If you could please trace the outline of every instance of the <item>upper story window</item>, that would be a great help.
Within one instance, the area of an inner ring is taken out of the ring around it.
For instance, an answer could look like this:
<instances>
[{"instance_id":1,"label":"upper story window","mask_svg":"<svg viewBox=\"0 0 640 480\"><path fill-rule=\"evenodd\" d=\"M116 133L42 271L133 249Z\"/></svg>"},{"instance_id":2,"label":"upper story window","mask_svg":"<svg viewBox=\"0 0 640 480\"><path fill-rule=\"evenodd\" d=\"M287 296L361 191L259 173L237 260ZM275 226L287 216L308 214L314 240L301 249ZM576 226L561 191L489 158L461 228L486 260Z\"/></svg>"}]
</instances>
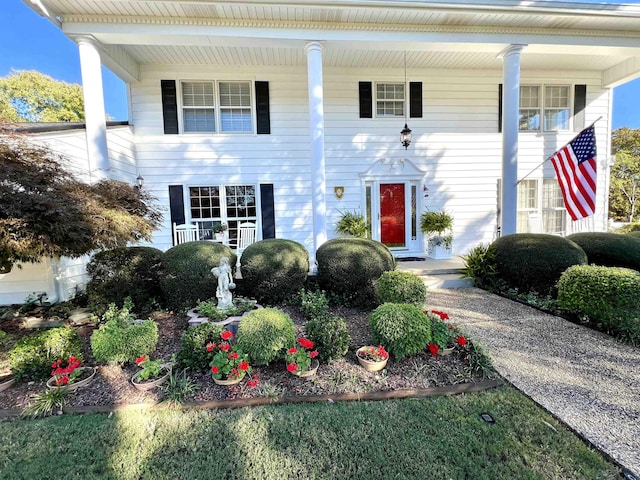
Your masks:
<instances>
[{"instance_id":1,"label":"upper story window","mask_svg":"<svg viewBox=\"0 0 640 480\"><path fill-rule=\"evenodd\" d=\"M222 81L218 82L186 81L181 83L182 93L182 130L186 133L253 133L251 82L236 82Z\"/></svg>"},{"instance_id":2,"label":"upper story window","mask_svg":"<svg viewBox=\"0 0 640 480\"><path fill-rule=\"evenodd\" d=\"M570 129L570 118L571 114L570 105L571 102L569 86L532 86L526 85L520 87L520 98L519 127L520 131L538 131L542 129L545 131L561 131Z\"/></svg>"},{"instance_id":3,"label":"upper story window","mask_svg":"<svg viewBox=\"0 0 640 480\"><path fill-rule=\"evenodd\" d=\"M401 83L376 83L376 117L404 117L405 99L405 85Z\"/></svg>"}]
</instances>

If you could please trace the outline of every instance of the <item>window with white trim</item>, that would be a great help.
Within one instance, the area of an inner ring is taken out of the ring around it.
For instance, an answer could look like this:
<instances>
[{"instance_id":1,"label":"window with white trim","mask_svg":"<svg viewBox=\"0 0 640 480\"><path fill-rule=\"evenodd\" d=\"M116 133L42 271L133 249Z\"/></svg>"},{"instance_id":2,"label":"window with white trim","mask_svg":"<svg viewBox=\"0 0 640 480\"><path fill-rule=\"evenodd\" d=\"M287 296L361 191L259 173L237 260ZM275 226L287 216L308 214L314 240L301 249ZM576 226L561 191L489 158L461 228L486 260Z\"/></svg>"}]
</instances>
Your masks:
<instances>
[{"instance_id":1,"label":"window with white trim","mask_svg":"<svg viewBox=\"0 0 640 480\"><path fill-rule=\"evenodd\" d=\"M257 223L256 185L216 185L214 186L189 186L189 192L191 221L196 223L199 227L201 240L213 239L213 225L222 223L228 225L227 236L229 243L233 244L237 241L239 223L249 222Z\"/></svg>"},{"instance_id":2,"label":"window with white trim","mask_svg":"<svg viewBox=\"0 0 640 480\"><path fill-rule=\"evenodd\" d=\"M519 130L524 131L566 131L570 129L571 107L571 88L567 85L548 85L542 86L522 85L520 91Z\"/></svg>"},{"instance_id":3,"label":"window with white trim","mask_svg":"<svg viewBox=\"0 0 640 480\"><path fill-rule=\"evenodd\" d=\"M567 214L560 188L556 179L552 178L540 181L536 179L529 179L521 181L518 185L517 218L517 233L544 233L562 235L566 234L567 222ZM532 232L533 222L541 220L540 225L541 232Z\"/></svg>"},{"instance_id":4,"label":"window with white trim","mask_svg":"<svg viewBox=\"0 0 640 480\"><path fill-rule=\"evenodd\" d=\"M251 81L182 81L181 86L182 112L182 132L187 133L253 133L253 107Z\"/></svg>"},{"instance_id":5,"label":"window with white trim","mask_svg":"<svg viewBox=\"0 0 640 480\"><path fill-rule=\"evenodd\" d=\"M404 117L405 101L405 85L401 83L376 83L376 117Z\"/></svg>"}]
</instances>

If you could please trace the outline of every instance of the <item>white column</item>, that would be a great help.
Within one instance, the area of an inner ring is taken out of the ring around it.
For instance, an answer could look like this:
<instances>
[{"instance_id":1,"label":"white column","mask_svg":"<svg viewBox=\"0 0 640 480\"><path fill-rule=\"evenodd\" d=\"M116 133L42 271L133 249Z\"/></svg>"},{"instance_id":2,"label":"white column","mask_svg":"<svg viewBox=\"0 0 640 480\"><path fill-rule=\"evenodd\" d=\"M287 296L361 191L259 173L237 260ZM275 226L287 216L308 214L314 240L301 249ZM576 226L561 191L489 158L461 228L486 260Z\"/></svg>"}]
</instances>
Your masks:
<instances>
[{"instance_id":1,"label":"white column","mask_svg":"<svg viewBox=\"0 0 640 480\"><path fill-rule=\"evenodd\" d=\"M305 51L307 55L309 109L311 143L312 206L313 210L314 252L327 240L326 217L326 203L325 194L326 186L325 175L324 122L323 95L322 43L313 41L305 44Z\"/></svg>"},{"instance_id":2,"label":"white column","mask_svg":"<svg viewBox=\"0 0 640 480\"><path fill-rule=\"evenodd\" d=\"M100 54L96 41L91 37L78 37L74 39L78 45L80 61L84 101L87 149L92 178L97 179L106 178L106 173L109 169L109 161L106 134L106 117L105 113Z\"/></svg>"},{"instance_id":3,"label":"white column","mask_svg":"<svg viewBox=\"0 0 640 480\"><path fill-rule=\"evenodd\" d=\"M519 120L520 76L520 55L524 45L511 45L500 54L503 61L502 144L502 198L501 209L502 215L501 236L516 233L517 219L517 167Z\"/></svg>"}]
</instances>

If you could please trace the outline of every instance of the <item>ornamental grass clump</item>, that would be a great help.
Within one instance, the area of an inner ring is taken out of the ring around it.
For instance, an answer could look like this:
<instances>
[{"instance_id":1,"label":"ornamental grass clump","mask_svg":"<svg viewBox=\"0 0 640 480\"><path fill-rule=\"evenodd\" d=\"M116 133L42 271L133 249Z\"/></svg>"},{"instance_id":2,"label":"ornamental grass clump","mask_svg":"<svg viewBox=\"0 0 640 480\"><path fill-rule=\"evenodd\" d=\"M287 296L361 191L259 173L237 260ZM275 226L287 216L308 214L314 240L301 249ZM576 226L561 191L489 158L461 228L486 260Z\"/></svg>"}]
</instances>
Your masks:
<instances>
[{"instance_id":1,"label":"ornamental grass clump","mask_svg":"<svg viewBox=\"0 0 640 480\"><path fill-rule=\"evenodd\" d=\"M385 303L374 310L370 315L369 321L372 335L375 342L386 346L387 349L397 360L423 351L431 341L431 323L429 318L417 307L413 305L403 304Z\"/></svg>"},{"instance_id":2,"label":"ornamental grass clump","mask_svg":"<svg viewBox=\"0 0 640 480\"><path fill-rule=\"evenodd\" d=\"M427 296L427 288L423 281L413 273L400 271L390 271L382 273L376 284L376 294L380 303L402 303L411 304L420 307L424 306Z\"/></svg>"}]
</instances>

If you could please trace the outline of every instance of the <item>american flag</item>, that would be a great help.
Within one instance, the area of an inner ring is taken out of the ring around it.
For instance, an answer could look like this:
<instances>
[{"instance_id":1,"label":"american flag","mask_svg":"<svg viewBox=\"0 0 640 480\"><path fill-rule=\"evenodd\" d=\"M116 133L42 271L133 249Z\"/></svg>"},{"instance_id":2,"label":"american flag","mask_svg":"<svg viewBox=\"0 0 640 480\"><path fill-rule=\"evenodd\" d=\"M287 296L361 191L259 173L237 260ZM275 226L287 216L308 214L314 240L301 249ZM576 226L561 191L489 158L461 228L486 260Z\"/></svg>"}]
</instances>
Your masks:
<instances>
[{"instance_id":1,"label":"american flag","mask_svg":"<svg viewBox=\"0 0 640 480\"><path fill-rule=\"evenodd\" d=\"M563 195L565 206L573 221L593 215L595 211L596 181L597 172L595 132L593 125L584 130L569 143L555 153L551 158L552 163Z\"/></svg>"}]
</instances>

